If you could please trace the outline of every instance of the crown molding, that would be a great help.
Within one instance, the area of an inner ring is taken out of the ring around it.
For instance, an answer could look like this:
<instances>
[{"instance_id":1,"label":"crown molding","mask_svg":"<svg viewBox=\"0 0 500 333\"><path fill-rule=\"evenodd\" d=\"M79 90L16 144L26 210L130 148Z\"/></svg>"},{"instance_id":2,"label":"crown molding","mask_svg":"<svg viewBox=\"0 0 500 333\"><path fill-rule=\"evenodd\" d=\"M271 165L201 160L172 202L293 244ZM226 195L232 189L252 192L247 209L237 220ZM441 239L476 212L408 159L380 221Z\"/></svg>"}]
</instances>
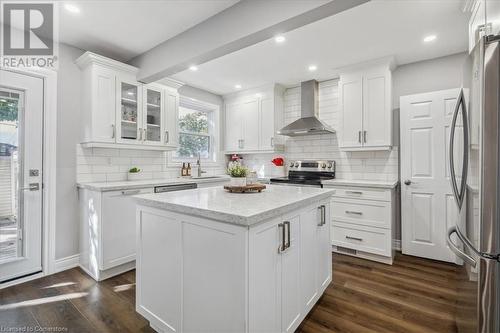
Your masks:
<instances>
[{"instance_id":1,"label":"crown molding","mask_svg":"<svg viewBox=\"0 0 500 333\"><path fill-rule=\"evenodd\" d=\"M113 59L102 56L92 52L87 51L77 59L76 59L75 63L82 69L83 69L92 64L96 64L112 68L117 70L124 71L135 74L138 72L138 68L118 61Z\"/></svg>"}]
</instances>

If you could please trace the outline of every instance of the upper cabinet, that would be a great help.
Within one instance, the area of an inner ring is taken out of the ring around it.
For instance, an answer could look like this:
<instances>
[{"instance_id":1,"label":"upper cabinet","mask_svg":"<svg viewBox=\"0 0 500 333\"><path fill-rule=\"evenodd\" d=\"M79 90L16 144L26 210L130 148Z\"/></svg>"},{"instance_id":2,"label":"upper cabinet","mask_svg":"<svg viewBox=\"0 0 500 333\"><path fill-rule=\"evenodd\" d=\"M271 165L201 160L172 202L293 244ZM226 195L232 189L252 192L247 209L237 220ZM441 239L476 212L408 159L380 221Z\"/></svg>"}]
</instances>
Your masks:
<instances>
[{"instance_id":1,"label":"upper cabinet","mask_svg":"<svg viewBox=\"0 0 500 333\"><path fill-rule=\"evenodd\" d=\"M486 35L496 35L500 34L500 1L496 0L466 0L464 3L464 11L470 13L468 29L469 37L469 53L481 38Z\"/></svg>"},{"instance_id":2,"label":"upper cabinet","mask_svg":"<svg viewBox=\"0 0 500 333\"><path fill-rule=\"evenodd\" d=\"M225 112L225 151L228 153L244 153L284 151L284 139L275 133L283 126L283 100L284 88L278 85L273 85L267 87L239 92L234 94L224 96Z\"/></svg>"},{"instance_id":3,"label":"upper cabinet","mask_svg":"<svg viewBox=\"0 0 500 333\"><path fill-rule=\"evenodd\" d=\"M341 117L339 132L339 148L346 151L381 150L388 150L392 148L392 101L391 96L392 80L390 62L369 66L365 65L359 68L351 67L341 72L339 83L339 101Z\"/></svg>"},{"instance_id":4,"label":"upper cabinet","mask_svg":"<svg viewBox=\"0 0 500 333\"><path fill-rule=\"evenodd\" d=\"M76 60L83 73L83 99L82 146L90 147L128 148L154 150L171 150L177 148L177 121L179 98L177 91L173 88L156 84L146 85L136 81L137 68L88 52Z\"/></svg>"}]
</instances>

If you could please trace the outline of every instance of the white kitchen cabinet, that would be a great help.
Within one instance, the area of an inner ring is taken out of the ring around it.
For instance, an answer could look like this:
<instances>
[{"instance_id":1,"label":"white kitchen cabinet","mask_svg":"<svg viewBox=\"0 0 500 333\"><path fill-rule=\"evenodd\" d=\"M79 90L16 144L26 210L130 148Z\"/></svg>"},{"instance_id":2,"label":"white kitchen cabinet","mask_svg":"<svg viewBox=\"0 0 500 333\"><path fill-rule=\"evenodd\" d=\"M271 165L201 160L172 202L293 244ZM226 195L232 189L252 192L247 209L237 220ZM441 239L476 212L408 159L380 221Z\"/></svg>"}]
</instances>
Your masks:
<instances>
[{"instance_id":1,"label":"white kitchen cabinet","mask_svg":"<svg viewBox=\"0 0 500 333\"><path fill-rule=\"evenodd\" d=\"M500 1L496 0L470 0L465 3L465 11L470 13L468 28L469 38L469 52L471 51L480 39L482 37L486 35L496 35L500 33Z\"/></svg>"},{"instance_id":2,"label":"white kitchen cabinet","mask_svg":"<svg viewBox=\"0 0 500 333\"><path fill-rule=\"evenodd\" d=\"M137 311L145 317L156 331L163 332L213 331L238 332L294 332L331 281L331 247L328 227L329 198L250 227L238 226L139 205L137 229L138 244L137 295ZM307 240L302 234L307 229ZM204 272L201 279L199 271ZM166 259L164 253L169 253Z\"/></svg>"},{"instance_id":3,"label":"white kitchen cabinet","mask_svg":"<svg viewBox=\"0 0 500 333\"><path fill-rule=\"evenodd\" d=\"M391 96L392 84L390 64L379 64L358 69L353 68L341 73L339 83L339 101L341 113L341 123L339 137L339 148L345 151L386 150L392 149L392 109Z\"/></svg>"},{"instance_id":4,"label":"white kitchen cabinet","mask_svg":"<svg viewBox=\"0 0 500 333\"><path fill-rule=\"evenodd\" d=\"M83 147L123 148L150 150L172 150L177 148L177 138L178 92L173 88L157 84L145 85L136 81L137 68L91 53L87 52L75 61L82 70L83 81L82 85L83 91L82 98L83 112L82 123L83 133L81 143Z\"/></svg>"},{"instance_id":5,"label":"white kitchen cabinet","mask_svg":"<svg viewBox=\"0 0 500 333\"><path fill-rule=\"evenodd\" d=\"M131 196L139 194L153 193L153 187L149 188L103 192L86 189L79 189L80 215L80 267L97 281L105 279L135 268L135 217L136 205Z\"/></svg>"},{"instance_id":6,"label":"white kitchen cabinet","mask_svg":"<svg viewBox=\"0 0 500 333\"><path fill-rule=\"evenodd\" d=\"M394 252L392 244L394 238L396 213L396 188L389 186L385 188L361 187L355 187L332 185L325 185L325 187L334 188L335 192L332 196L329 220L331 224L331 242L335 252L359 257L389 264L393 263Z\"/></svg>"},{"instance_id":7,"label":"white kitchen cabinet","mask_svg":"<svg viewBox=\"0 0 500 333\"><path fill-rule=\"evenodd\" d=\"M277 85L273 85L263 88L253 89L224 96L225 104L225 151L229 153L242 153L265 152L283 151L284 147L284 139L275 133L283 126L283 95L284 91L283 87Z\"/></svg>"}]
</instances>

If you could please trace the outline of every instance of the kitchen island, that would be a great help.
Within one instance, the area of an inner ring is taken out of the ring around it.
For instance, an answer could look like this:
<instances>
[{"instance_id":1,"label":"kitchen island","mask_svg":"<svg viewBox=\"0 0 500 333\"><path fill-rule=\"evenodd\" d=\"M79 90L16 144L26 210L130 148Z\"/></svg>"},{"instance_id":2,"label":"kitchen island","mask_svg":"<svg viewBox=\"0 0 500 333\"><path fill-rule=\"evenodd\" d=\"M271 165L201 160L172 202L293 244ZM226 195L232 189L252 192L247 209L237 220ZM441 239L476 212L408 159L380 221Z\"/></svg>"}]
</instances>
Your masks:
<instances>
[{"instance_id":1,"label":"kitchen island","mask_svg":"<svg viewBox=\"0 0 500 333\"><path fill-rule=\"evenodd\" d=\"M301 187L269 185L262 193L229 193L218 187L137 196L137 287L136 310L150 322L151 327L160 332L293 332L317 301L331 281L330 204L331 190Z\"/></svg>"}]
</instances>

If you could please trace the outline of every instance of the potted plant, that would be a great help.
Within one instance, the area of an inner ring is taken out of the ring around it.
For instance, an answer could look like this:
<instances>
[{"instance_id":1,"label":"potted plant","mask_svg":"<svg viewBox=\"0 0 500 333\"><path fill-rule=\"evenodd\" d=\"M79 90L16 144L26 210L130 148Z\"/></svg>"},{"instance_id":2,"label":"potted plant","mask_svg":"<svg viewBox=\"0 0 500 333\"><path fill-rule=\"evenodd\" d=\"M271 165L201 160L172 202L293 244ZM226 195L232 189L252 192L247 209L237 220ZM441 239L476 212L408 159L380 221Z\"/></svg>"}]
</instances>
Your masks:
<instances>
[{"instance_id":1,"label":"potted plant","mask_svg":"<svg viewBox=\"0 0 500 333\"><path fill-rule=\"evenodd\" d=\"M136 167L131 167L133 168L129 169L128 176L128 180L139 180L141 177L140 173L141 171L142 170Z\"/></svg>"},{"instance_id":2,"label":"potted plant","mask_svg":"<svg viewBox=\"0 0 500 333\"><path fill-rule=\"evenodd\" d=\"M231 182L231 186L246 186L246 178L248 171L249 170L240 164L234 164L229 167L227 171L231 178L230 177Z\"/></svg>"}]
</instances>

